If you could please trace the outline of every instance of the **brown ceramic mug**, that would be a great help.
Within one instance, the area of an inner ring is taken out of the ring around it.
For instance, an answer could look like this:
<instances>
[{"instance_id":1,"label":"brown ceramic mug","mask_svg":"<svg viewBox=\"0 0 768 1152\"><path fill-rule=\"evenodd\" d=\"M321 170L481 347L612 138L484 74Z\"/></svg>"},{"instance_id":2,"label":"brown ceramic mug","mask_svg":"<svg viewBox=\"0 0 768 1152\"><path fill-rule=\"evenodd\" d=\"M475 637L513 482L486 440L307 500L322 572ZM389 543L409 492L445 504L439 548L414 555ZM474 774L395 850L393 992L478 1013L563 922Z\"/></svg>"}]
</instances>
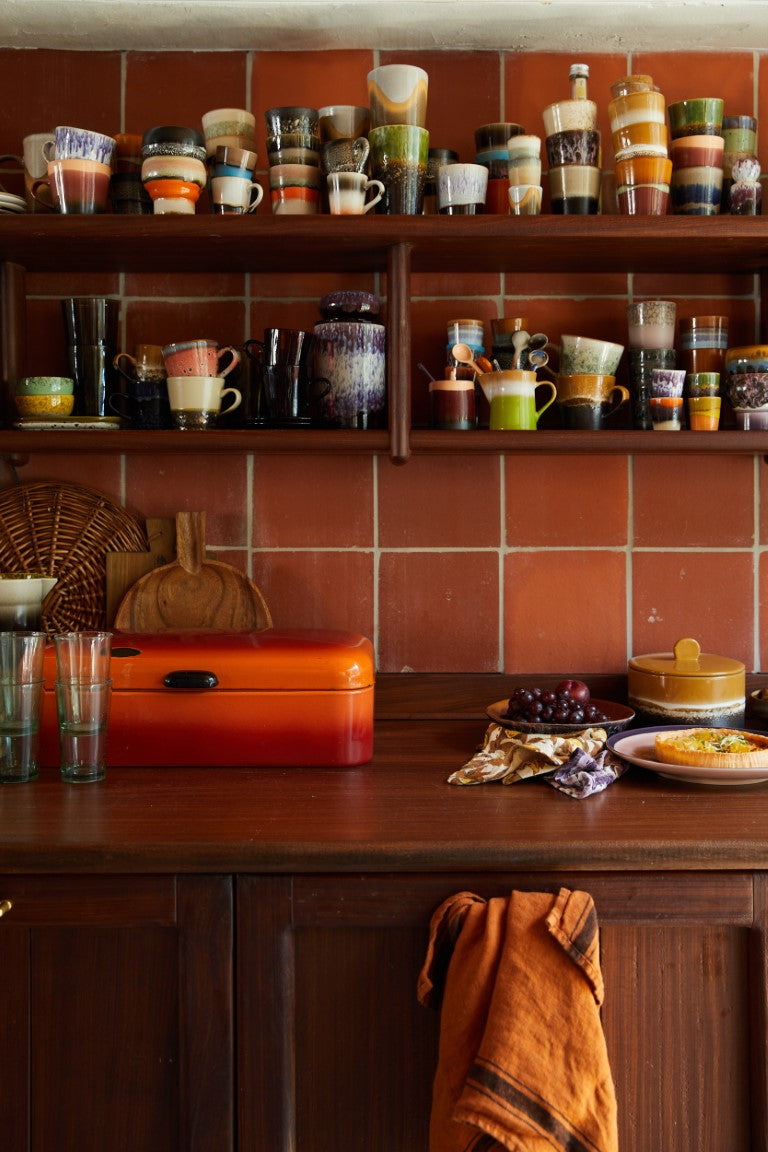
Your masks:
<instances>
[{"instance_id":1,"label":"brown ceramic mug","mask_svg":"<svg viewBox=\"0 0 768 1152\"><path fill-rule=\"evenodd\" d=\"M604 427L606 420L629 400L629 392L625 387L616 384L615 376L602 374L565 374L557 377L557 400L563 426L568 429L596 430Z\"/></svg>"}]
</instances>

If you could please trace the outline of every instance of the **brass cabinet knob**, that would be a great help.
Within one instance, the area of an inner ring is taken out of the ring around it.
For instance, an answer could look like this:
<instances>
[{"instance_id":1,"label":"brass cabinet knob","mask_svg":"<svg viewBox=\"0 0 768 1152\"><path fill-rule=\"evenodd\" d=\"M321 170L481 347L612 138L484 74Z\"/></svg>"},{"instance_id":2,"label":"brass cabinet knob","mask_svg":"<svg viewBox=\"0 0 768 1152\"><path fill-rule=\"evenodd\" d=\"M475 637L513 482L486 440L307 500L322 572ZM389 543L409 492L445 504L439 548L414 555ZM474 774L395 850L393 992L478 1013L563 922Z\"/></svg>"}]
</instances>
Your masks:
<instances>
[{"instance_id":1,"label":"brass cabinet knob","mask_svg":"<svg viewBox=\"0 0 768 1152\"><path fill-rule=\"evenodd\" d=\"M12 903L9 899L0 900L0 918L7 913L12 909Z\"/></svg>"}]
</instances>

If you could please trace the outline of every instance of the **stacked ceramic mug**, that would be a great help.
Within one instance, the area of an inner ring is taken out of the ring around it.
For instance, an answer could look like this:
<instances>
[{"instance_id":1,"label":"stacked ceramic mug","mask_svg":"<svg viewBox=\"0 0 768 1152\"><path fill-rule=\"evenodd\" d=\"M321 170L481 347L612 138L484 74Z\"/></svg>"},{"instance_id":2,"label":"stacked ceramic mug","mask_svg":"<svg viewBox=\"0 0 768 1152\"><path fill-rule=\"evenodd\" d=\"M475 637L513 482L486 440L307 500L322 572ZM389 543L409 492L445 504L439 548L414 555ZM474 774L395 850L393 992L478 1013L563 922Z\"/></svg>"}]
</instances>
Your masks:
<instances>
[{"instance_id":1,"label":"stacked ceramic mug","mask_svg":"<svg viewBox=\"0 0 768 1152\"><path fill-rule=\"evenodd\" d=\"M675 331L676 305L673 301L655 300L634 301L628 305L627 314L628 326L629 370L630 393L633 425L636 429L649 430L653 428L651 401L653 394L653 373L660 370L669 371L676 368Z\"/></svg>"},{"instance_id":2,"label":"stacked ceramic mug","mask_svg":"<svg viewBox=\"0 0 768 1152\"><path fill-rule=\"evenodd\" d=\"M759 179L760 169L757 157L757 120L750 115L723 116L722 133L724 142L723 161L723 178L720 211L740 215L759 215L761 211L761 185Z\"/></svg>"},{"instance_id":3,"label":"stacked ceramic mug","mask_svg":"<svg viewBox=\"0 0 768 1152\"><path fill-rule=\"evenodd\" d=\"M475 162L488 170L488 178L485 203L487 212L495 214L508 214L508 191L510 184L508 143L511 137L523 136L524 130L523 125L511 122L498 122L482 125L474 130L476 151Z\"/></svg>"},{"instance_id":4,"label":"stacked ceramic mug","mask_svg":"<svg viewBox=\"0 0 768 1152\"><path fill-rule=\"evenodd\" d=\"M541 140L539 136L524 134L510 136L507 144L508 164L508 187L509 213L515 215L538 215L541 210L542 189L541 184Z\"/></svg>"},{"instance_id":5,"label":"stacked ceramic mug","mask_svg":"<svg viewBox=\"0 0 768 1152\"><path fill-rule=\"evenodd\" d=\"M320 160L319 113L316 109L300 106L280 106L265 111L271 204L273 214L317 214L320 203Z\"/></svg>"},{"instance_id":6,"label":"stacked ceramic mug","mask_svg":"<svg viewBox=\"0 0 768 1152\"><path fill-rule=\"evenodd\" d=\"M601 184L601 163L600 134L597 128L597 104L587 98L588 65L576 64L571 66L569 73L571 97L548 105L543 112L551 207L553 214L596 214L598 210Z\"/></svg>"},{"instance_id":7,"label":"stacked ceramic mug","mask_svg":"<svg viewBox=\"0 0 768 1152\"><path fill-rule=\"evenodd\" d=\"M678 101L668 106L671 137L670 149L672 162L671 192L673 211L677 214L702 215L719 215L722 189L724 141L722 134L723 100L715 97L703 97Z\"/></svg>"},{"instance_id":8,"label":"stacked ceramic mug","mask_svg":"<svg viewBox=\"0 0 768 1152\"><path fill-rule=\"evenodd\" d=\"M206 155L204 137L196 129L177 125L155 127L145 132L142 139L142 157L141 178L148 195L152 198L154 214L194 214L200 194L207 182Z\"/></svg>"},{"instance_id":9,"label":"stacked ceramic mug","mask_svg":"<svg viewBox=\"0 0 768 1152\"><path fill-rule=\"evenodd\" d=\"M370 176L384 185L384 193L375 210L380 214L422 215L428 168L429 134L425 126L428 90L428 73L417 66L406 64L388 64L373 69L367 76L371 126L369 134L370 154Z\"/></svg>"},{"instance_id":10,"label":"stacked ceramic mug","mask_svg":"<svg viewBox=\"0 0 768 1152\"><path fill-rule=\"evenodd\" d=\"M665 116L665 100L649 75L636 74L623 77L611 86L612 101L608 104L615 161L617 202L619 214L644 215L665 215L668 207L672 166L668 153L668 135Z\"/></svg>"}]
</instances>

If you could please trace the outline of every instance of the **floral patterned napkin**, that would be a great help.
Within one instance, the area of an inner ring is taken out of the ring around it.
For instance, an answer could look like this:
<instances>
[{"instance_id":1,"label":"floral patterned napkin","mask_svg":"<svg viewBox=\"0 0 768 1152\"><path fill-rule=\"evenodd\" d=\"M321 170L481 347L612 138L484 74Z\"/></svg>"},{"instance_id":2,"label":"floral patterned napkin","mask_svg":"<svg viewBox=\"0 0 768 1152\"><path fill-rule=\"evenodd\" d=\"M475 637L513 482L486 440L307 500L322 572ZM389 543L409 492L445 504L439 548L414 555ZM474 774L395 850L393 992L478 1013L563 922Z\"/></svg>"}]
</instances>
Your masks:
<instances>
[{"instance_id":1,"label":"floral patterned napkin","mask_svg":"<svg viewBox=\"0 0 768 1152\"><path fill-rule=\"evenodd\" d=\"M605 789L623 774L628 765L606 747L607 734L604 728L587 728L572 736L537 733L522 733L492 722L487 728L482 746L472 758L448 778L448 784L470 785L499 780L506 785L540 775L552 786L580 800Z\"/></svg>"}]
</instances>

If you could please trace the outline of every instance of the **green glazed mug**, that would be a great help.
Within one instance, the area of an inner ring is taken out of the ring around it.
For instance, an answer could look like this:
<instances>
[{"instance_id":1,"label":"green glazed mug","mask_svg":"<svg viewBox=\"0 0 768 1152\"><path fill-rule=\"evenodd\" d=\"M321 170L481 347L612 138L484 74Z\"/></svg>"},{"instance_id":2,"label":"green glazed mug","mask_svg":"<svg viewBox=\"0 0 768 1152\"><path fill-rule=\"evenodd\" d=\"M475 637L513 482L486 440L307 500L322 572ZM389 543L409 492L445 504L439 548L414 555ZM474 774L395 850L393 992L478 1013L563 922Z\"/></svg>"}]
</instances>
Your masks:
<instances>
[{"instance_id":1,"label":"green glazed mug","mask_svg":"<svg viewBox=\"0 0 768 1152\"><path fill-rule=\"evenodd\" d=\"M514 369L481 374L478 379L490 406L490 419L489 426L491 430L536 430L541 415L555 402L557 392L555 385L549 381L538 381L535 372ZM537 408L535 395L537 387L548 389L550 394L544 404Z\"/></svg>"}]
</instances>

